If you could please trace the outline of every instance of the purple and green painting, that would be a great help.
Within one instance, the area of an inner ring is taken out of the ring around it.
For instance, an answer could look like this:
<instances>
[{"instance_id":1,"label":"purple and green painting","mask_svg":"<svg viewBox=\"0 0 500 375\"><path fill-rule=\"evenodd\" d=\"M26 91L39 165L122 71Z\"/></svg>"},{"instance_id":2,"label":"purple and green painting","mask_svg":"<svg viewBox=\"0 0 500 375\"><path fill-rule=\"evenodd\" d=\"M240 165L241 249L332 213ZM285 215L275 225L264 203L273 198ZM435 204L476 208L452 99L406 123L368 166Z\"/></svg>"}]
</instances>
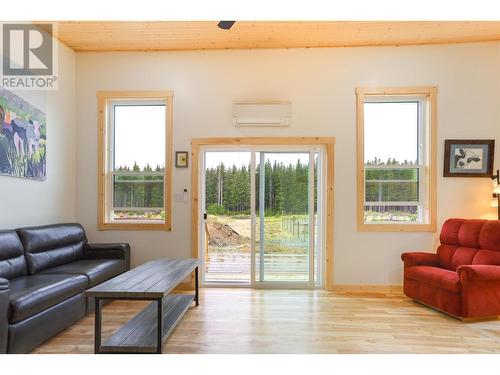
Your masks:
<instances>
[{"instance_id":1,"label":"purple and green painting","mask_svg":"<svg viewBox=\"0 0 500 375\"><path fill-rule=\"evenodd\" d=\"M0 174L5 175L23 178L45 181L46 173L46 117L45 113L11 92L0 88Z\"/></svg>"}]
</instances>

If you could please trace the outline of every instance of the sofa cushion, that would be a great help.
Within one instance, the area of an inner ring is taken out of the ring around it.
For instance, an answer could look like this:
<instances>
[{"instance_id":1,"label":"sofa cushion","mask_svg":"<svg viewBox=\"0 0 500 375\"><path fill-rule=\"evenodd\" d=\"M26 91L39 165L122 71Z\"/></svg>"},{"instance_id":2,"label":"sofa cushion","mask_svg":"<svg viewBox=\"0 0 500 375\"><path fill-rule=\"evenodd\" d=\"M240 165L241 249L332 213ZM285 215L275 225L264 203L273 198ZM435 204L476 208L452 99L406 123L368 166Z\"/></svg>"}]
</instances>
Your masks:
<instances>
[{"instance_id":1,"label":"sofa cushion","mask_svg":"<svg viewBox=\"0 0 500 375\"><path fill-rule=\"evenodd\" d=\"M500 220L491 220L486 222L483 227L479 235L479 244L480 248L485 249L491 250L500 251Z\"/></svg>"},{"instance_id":2,"label":"sofa cushion","mask_svg":"<svg viewBox=\"0 0 500 375\"><path fill-rule=\"evenodd\" d=\"M471 265L473 262L473 260L479 250L479 249L476 248L461 247L457 248L453 255L452 262L453 270L455 270L459 267L463 265Z\"/></svg>"},{"instance_id":3,"label":"sofa cushion","mask_svg":"<svg viewBox=\"0 0 500 375\"><path fill-rule=\"evenodd\" d=\"M405 278L408 278L432 285L433 287L445 289L452 292L461 292L461 287L459 277L457 272L430 266L413 266L415 267L410 267L405 270Z\"/></svg>"},{"instance_id":4,"label":"sofa cushion","mask_svg":"<svg viewBox=\"0 0 500 375\"><path fill-rule=\"evenodd\" d=\"M0 233L0 278L11 279L17 277L22 276L27 274L27 268L22 244L15 230L2 230Z\"/></svg>"},{"instance_id":5,"label":"sofa cushion","mask_svg":"<svg viewBox=\"0 0 500 375\"><path fill-rule=\"evenodd\" d=\"M40 273L43 274L78 274L85 275L88 279L89 282L88 287L92 287L125 271L126 271L126 264L124 260L116 259L104 260L106 259L94 259L90 260L81 260L45 270Z\"/></svg>"},{"instance_id":6,"label":"sofa cushion","mask_svg":"<svg viewBox=\"0 0 500 375\"><path fill-rule=\"evenodd\" d=\"M464 221L459 230L458 236L460 244L460 246L464 247L475 248L479 248L479 236L482 229L486 222L486 220L473 219Z\"/></svg>"},{"instance_id":7,"label":"sofa cushion","mask_svg":"<svg viewBox=\"0 0 500 375\"><path fill-rule=\"evenodd\" d=\"M460 246L459 237L459 231L465 219L448 219L443 225L441 230L440 237L440 243L443 244L456 246Z\"/></svg>"},{"instance_id":8,"label":"sofa cushion","mask_svg":"<svg viewBox=\"0 0 500 375\"><path fill-rule=\"evenodd\" d=\"M479 250L476 254L472 262L472 265L495 265L500 266L500 251L483 250Z\"/></svg>"},{"instance_id":9,"label":"sofa cushion","mask_svg":"<svg viewBox=\"0 0 500 375\"><path fill-rule=\"evenodd\" d=\"M458 248L457 246L453 245L442 244L438 246L437 251L438 256L440 261L440 267L450 270L456 271L454 270L456 270L454 266L452 264L452 260L455 252Z\"/></svg>"},{"instance_id":10,"label":"sofa cushion","mask_svg":"<svg viewBox=\"0 0 500 375\"><path fill-rule=\"evenodd\" d=\"M53 225L17 229L17 232L26 252L26 258L29 274L33 274L42 270L68 263L82 258L83 254L83 250L87 240L83 227L79 224L57 224Z\"/></svg>"},{"instance_id":11,"label":"sofa cushion","mask_svg":"<svg viewBox=\"0 0 500 375\"><path fill-rule=\"evenodd\" d=\"M23 320L59 303L85 290L89 281L82 275L71 275L63 274L59 275L51 274L37 274L35 275L24 276L10 280L10 322L13 323Z\"/></svg>"}]
</instances>

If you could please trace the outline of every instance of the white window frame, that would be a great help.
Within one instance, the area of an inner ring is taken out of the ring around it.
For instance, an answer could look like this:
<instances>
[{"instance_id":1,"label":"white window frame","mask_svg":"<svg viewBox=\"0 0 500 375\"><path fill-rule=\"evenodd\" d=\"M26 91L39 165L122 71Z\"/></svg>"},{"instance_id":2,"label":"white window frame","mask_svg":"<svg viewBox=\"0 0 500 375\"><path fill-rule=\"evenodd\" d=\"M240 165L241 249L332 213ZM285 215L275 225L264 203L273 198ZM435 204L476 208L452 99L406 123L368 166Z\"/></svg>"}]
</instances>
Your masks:
<instances>
[{"instance_id":1,"label":"white window frame","mask_svg":"<svg viewBox=\"0 0 500 375\"><path fill-rule=\"evenodd\" d=\"M115 108L122 106L165 106L165 116L167 115L166 108L166 103L162 100L140 99L118 100L110 100L108 104L108 116L109 122L107 127L108 133L108 163L106 175L107 181L107 195L108 203L106 213L106 218L108 222L121 222L112 218L114 211L122 211L127 210L134 211L143 211L144 207L135 207L131 206L123 207L114 207L114 182L113 180L115 176L145 176L149 175L154 176L163 176L163 184L166 178L165 167L163 172L120 172L115 170L115 121ZM160 223L164 224L166 220L146 220L127 220L132 223ZM149 209L164 210L165 204L165 195L164 193L162 207L153 207ZM167 151L165 144L165 152Z\"/></svg>"},{"instance_id":2,"label":"white window frame","mask_svg":"<svg viewBox=\"0 0 500 375\"><path fill-rule=\"evenodd\" d=\"M357 152L358 160L358 231L435 231L436 225L436 140L436 95L437 91L435 87L417 87L415 88L391 88L380 89L360 88L356 90L357 102L358 148ZM419 191L418 202L366 202L366 187L365 172L369 169L402 169L406 168L415 169L415 166L366 166L364 158L364 103L398 103L413 102L418 102L418 162L417 166L418 170ZM405 205L418 207L419 216L417 222L365 222L365 206L386 206L398 206Z\"/></svg>"},{"instance_id":3,"label":"white window frame","mask_svg":"<svg viewBox=\"0 0 500 375\"><path fill-rule=\"evenodd\" d=\"M426 204L427 187L425 181L425 171L426 159L425 150L428 146L424 143L426 139L425 135L426 121L425 115L427 103L424 96L409 96L403 97L392 95L386 95L384 96L372 96L366 99L363 103L416 103L418 107L417 122L417 158L418 164L413 166L407 165L393 165L369 166L365 165L365 170L369 170L379 169L388 170L393 169L397 170L404 169L418 169L418 202L407 202L403 201L399 202L366 202L366 190L365 193L365 206L415 206L418 210L418 221L409 223L414 224L424 224L428 222L428 208ZM389 182L392 180L377 180L383 182ZM375 224L364 221L367 225ZM366 188L366 178L364 187ZM399 181L403 180L394 180L394 182ZM376 222L376 224L381 223L385 222Z\"/></svg>"}]
</instances>

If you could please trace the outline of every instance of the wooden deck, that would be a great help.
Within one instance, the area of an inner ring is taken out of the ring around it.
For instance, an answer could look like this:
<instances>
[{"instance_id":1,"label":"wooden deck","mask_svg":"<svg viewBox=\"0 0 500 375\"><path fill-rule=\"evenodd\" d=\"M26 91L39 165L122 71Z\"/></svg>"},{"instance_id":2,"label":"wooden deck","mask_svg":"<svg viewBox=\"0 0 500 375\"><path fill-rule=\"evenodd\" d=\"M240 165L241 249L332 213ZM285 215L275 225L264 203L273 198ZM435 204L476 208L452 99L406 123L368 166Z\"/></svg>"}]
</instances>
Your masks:
<instances>
[{"instance_id":1,"label":"wooden deck","mask_svg":"<svg viewBox=\"0 0 500 375\"><path fill-rule=\"evenodd\" d=\"M206 261L205 266L205 280L207 283L228 282L239 283L237 282L250 283L251 261L251 257L249 253L233 252L222 252L218 253L212 252ZM308 256L304 254L265 254L264 270L265 281L298 281L296 282L308 281L309 277L309 271ZM256 265L260 264L258 255L256 258Z\"/></svg>"},{"instance_id":2,"label":"wooden deck","mask_svg":"<svg viewBox=\"0 0 500 375\"><path fill-rule=\"evenodd\" d=\"M200 306L189 311L168 339L164 348L164 353L430 353L500 353L500 321L465 323L414 302L400 294L350 294L304 290L268 290L205 288L201 292ZM33 353L93 353L94 316L90 315L36 349ZM105 306L103 310L103 335L109 335L144 307L144 302L130 301L117 301Z\"/></svg>"}]
</instances>

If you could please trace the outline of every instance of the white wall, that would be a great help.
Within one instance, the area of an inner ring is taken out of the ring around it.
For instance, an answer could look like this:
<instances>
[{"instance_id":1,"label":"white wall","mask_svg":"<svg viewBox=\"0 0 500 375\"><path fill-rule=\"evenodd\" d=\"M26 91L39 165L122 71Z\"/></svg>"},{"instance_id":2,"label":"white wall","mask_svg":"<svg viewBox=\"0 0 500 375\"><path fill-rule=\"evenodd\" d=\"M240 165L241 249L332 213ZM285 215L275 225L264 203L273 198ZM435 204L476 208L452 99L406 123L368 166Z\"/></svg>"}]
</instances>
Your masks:
<instances>
[{"instance_id":1,"label":"white wall","mask_svg":"<svg viewBox=\"0 0 500 375\"><path fill-rule=\"evenodd\" d=\"M47 164L46 181L36 181L5 176L0 176L0 228L5 229L23 226L47 224L59 222L72 222L76 220L75 160L76 156L75 99L75 53L63 45L59 45L58 49L59 59L59 70L58 75L59 89L52 91L11 91L36 107L46 112L47 154Z\"/></svg>"},{"instance_id":2,"label":"white wall","mask_svg":"<svg viewBox=\"0 0 500 375\"><path fill-rule=\"evenodd\" d=\"M340 284L400 284L402 271L400 253L407 250L432 250L437 240L437 233L360 233L356 232L355 203L356 179L355 90L356 86L394 86L435 85L439 87L438 102L438 157L438 225L448 217L495 218L495 210L490 207L491 182L487 179L441 178L443 146L445 138L500 138L500 43L437 46L278 50L219 51L139 53L77 53L77 218L87 229L92 241L126 241L131 243L133 265L158 257L190 257L190 206L186 203L174 203L173 232L97 232L97 142L96 90L157 90L168 89L174 91L174 150L188 150L191 137L240 136L336 136L335 193L335 283ZM235 129L231 122L231 105L234 100L265 99L290 100L293 104L293 126L285 129ZM174 193L190 187L190 170L174 169Z\"/></svg>"}]
</instances>

